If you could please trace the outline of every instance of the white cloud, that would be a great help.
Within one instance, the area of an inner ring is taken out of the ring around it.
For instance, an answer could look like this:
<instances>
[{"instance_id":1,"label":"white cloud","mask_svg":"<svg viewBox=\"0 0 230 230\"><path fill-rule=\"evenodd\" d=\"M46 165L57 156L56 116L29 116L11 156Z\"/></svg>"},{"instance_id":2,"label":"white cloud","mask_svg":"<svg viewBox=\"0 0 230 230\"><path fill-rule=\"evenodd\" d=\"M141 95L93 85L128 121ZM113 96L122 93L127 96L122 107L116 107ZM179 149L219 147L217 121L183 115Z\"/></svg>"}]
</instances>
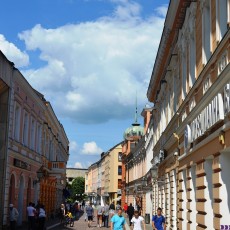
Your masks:
<instances>
[{"instance_id":1,"label":"white cloud","mask_svg":"<svg viewBox=\"0 0 230 230\"><path fill-rule=\"evenodd\" d=\"M82 164L80 162L76 162L74 165L74 168L83 168Z\"/></svg>"},{"instance_id":2,"label":"white cloud","mask_svg":"<svg viewBox=\"0 0 230 230\"><path fill-rule=\"evenodd\" d=\"M156 9L155 11L157 12L159 16L164 17L165 17L167 13L168 5L163 5L157 8Z\"/></svg>"},{"instance_id":3,"label":"white cloud","mask_svg":"<svg viewBox=\"0 0 230 230\"><path fill-rule=\"evenodd\" d=\"M92 155L97 155L103 152L103 150L99 147L97 146L96 142L92 141L93 142L87 142L83 144L83 147L81 152L83 153L81 154Z\"/></svg>"},{"instance_id":4,"label":"white cloud","mask_svg":"<svg viewBox=\"0 0 230 230\"><path fill-rule=\"evenodd\" d=\"M112 15L100 18L95 21L90 21L82 23L65 25L54 29L49 29L45 28L40 25L36 25L30 30L25 31L19 34L19 38L25 42L27 51L32 52L39 49L40 55L40 59L48 63L39 69L29 69L23 72L33 87L42 92L47 99L51 101L59 116L64 116L74 119L78 122L88 124L105 122L111 119L122 119L132 115L135 101L136 90L138 93L138 103L144 105L146 101L146 93L153 65L163 26L164 20L159 12L163 12L163 8L150 18L144 19L141 16L141 6L134 1L122 0L113 0L116 4Z\"/></svg>"},{"instance_id":5,"label":"white cloud","mask_svg":"<svg viewBox=\"0 0 230 230\"><path fill-rule=\"evenodd\" d=\"M23 52L12 43L11 43L5 39L5 38L1 33L0 36L0 49L6 56L10 61L14 62L15 66L19 68L19 67L23 67L28 65L29 63L29 57L27 53Z\"/></svg>"}]
</instances>

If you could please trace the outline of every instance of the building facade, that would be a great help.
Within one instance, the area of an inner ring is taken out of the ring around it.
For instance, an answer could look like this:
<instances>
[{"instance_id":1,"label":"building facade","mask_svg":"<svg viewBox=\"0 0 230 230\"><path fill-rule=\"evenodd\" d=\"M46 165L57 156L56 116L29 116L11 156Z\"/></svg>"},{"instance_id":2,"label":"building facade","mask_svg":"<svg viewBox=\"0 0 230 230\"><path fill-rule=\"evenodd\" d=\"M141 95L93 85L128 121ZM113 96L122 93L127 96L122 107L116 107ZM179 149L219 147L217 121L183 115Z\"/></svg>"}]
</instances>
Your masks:
<instances>
[{"instance_id":1,"label":"building facade","mask_svg":"<svg viewBox=\"0 0 230 230\"><path fill-rule=\"evenodd\" d=\"M0 207L4 207L5 205L5 199L4 195L5 187L5 180L7 161L8 140L9 124L9 120L10 98L10 94L12 86L12 77L14 68L14 64L8 60L0 50L0 131L1 129L0 136ZM3 220L4 212L7 211L3 208L1 208L0 211L0 226L4 225L3 224Z\"/></svg>"},{"instance_id":2,"label":"building facade","mask_svg":"<svg viewBox=\"0 0 230 230\"><path fill-rule=\"evenodd\" d=\"M229 195L230 191L230 186L228 178L230 161L230 119L229 115L230 109L229 91L230 83L230 67L229 63L230 55L230 4L230 0L211 1L207 0L191 1L171 1L169 7L159 48L153 70L147 94L149 101L154 103L152 118L153 140L152 138L153 152L152 165L158 169L158 176L153 181L153 210L160 206L166 216L167 229L224 229L230 215Z\"/></svg>"},{"instance_id":3,"label":"building facade","mask_svg":"<svg viewBox=\"0 0 230 230\"><path fill-rule=\"evenodd\" d=\"M63 200L62 192L65 187L66 179L66 165L69 154L69 142L63 127L57 118L49 102L45 100L44 96L31 87L18 69L14 68L12 63L4 59L4 55L1 55L1 74L10 80L10 87L7 88L5 84L1 84L1 102L4 102L4 107L1 108L1 121L9 124L7 129L6 123L2 125L4 132L1 132L2 140L1 145L1 163L5 164L1 168L2 172L1 175L4 182L1 195L3 200L1 220L1 226L6 225L9 208L9 204L12 202L19 212L18 225L27 220L26 209L29 202L37 203L39 201L46 206L47 216L53 214Z\"/></svg>"}]
</instances>

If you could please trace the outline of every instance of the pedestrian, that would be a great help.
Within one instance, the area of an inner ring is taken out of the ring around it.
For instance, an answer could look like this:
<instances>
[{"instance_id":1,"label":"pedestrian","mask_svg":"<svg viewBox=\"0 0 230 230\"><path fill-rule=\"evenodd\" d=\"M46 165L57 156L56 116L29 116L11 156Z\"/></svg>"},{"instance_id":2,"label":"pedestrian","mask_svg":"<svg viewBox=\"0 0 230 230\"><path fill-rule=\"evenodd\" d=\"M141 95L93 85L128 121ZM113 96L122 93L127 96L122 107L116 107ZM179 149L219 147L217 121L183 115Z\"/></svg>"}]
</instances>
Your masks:
<instances>
[{"instance_id":1,"label":"pedestrian","mask_svg":"<svg viewBox=\"0 0 230 230\"><path fill-rule=\"evenodd\" d=\"M45 226L46 214L44 205L40 205L38 216L38 229L40 230L44 230L45 228Z\"/></svg>"},{"instance_id":2,"label":"pedestrian","mask_svg":"<svg viewBox=\"0 0 230 230\"><path fill-rule=\"evenodd\" d=\"M154 215L152 218L152 224L153 230L165 230L166 228L165 222L165 218L162 214L162 209L159 207L157 210L157 215Z\"/></svg>"},{"instance_id":3,"label":"pedestrian","mask_svg":"<svg viewBox=\"0 0 230 230\"><path fill-rule=\"evenodd\" d=\"M114 215L111 219L111 230L125 230L125 223L126 223L125 219L122 215L122 208L120 208L117 210L117 214Z\"/></svg>"},{"instance_id":4,"label":"pedestrian","mask_svg":"<svg viewBox=\"0 0 230 230\"><path fill-rule=\"evenodd\" d=\"M143 217L139 215L139 211L137 210L135 210L134 213L134 215L132 219L131 220L132 225L133 229L134 230L144 230L142 229L146 230L146 228L145 224L144 219ZM143 228L141 227L142 225L143 227Z\"/></svg>"},{"instance_id":5,"label":"pedestrian","mask_svg":"<svg viewBox=\"0 0 230 230\"><path fill-rule=\"evenodd\" d=\"M34 203L30 202L27 208L28 222L28 230L34 230L35 226L35 222L36 210L34 206L33 208L33 204Z\"/></svg>"},{"instance_id":6,"label":"pedestrian","mask_svg":"<svg viewBox=\"0 0 230 230\"><path fill-rule=\"evenodd\" d=\"M110 218L112 218L115 212L115 207L114 202L112 202L109 207L109 210Z\"/></svg>"},{"instance_id":7,"label":"pedestrian","mask_svg":"<svg viewBox=\"0 0 230 230\"><path fill-rule=\"evenodd\" d=\"M126 214L127 214L128 205L129 204L125 203L123 209Z\"/></svg>"},{"instance_id":8,"label":"pedestrian","mask_svg":"<svg viewBox=\"0 0 230 230\"><path fill-rule=\"evenodd\" d=\"M92 206L92 203L90 203L89 206L86 207L86 211L88 219L88 226L90 229L93 220L94 210Z\"/></svg>"},{"instance_id":9,"label":"pedestrian","mask_svg":"<svg viewBox=\"0 0 230 230\"><path fill-rule=\"evenodd\" d=\"M12 204L10 204L9 207L10 211L9 209L9 216L10 226L10 230L15 230L16 228L16 224L19 214L17 209L13 207L15 206Z\"/></svg>"},{"instance_id":10,"label":"pedestrian","mask_svg":"<svg viewBox=\"0 0 230 230\"><path fill-rule=\"evenodd\" d=\"M118 202L117 201L116 210L117 212L121 207L120 203Z\"/></svg>"},{"instance_id":11,"label":"pedestrian","mask_svg":"<svg viewBox=\"0 0 230 230\"><path fill-rule=\"evenodd\" d=\"M100 202L99 205L97 207L97 213L98 227L100 227L101 229L102 225L102 217L104 212L104 208L100 205L102 204Z\"/></svg>"},{"instance_id":12,"label":"pedestrian","mask_svg":"<svg viewBox=\"0 0 230 230\"><path fill-rule=\"evenodd\" d=\"M85 223L87 219L87 214L86 209L88 206L88 204L86 204L84 209L85 215Z\"/></svg>"},{"instance_id":13,"label":"pedestrian","mask_svg":"<svg viewBox=\"0 0 230 230\"><path fill-rule=\"evenodd\" d=\"M104 227L108 228L109 216L109 206L107 202L104 208Z\"/></svg>"},{"instance_id":14,"label":"pedestrian","mask_svg":"<svg viewBox=\"0 0 230 230\"><path fill-rule=\"evenodd\" d=\"M82 209L84 212L85 204L85 200L83 200L82 203Z\"/></svg>"},{"instance_id":15,"label":"pedestrian","mask_svg":"<svg viewBox=\"0 0 230 230\"><path fill-rule=\"evenodd\" d=\"M60 223L63 223L65 215L65 205L63 204L61 204L59 212Z\"/></svg>"},{"instance_id":16,"label":"pedestrian","mask_svg":"<svg viewBox=\"0 0 230 230\"><path fill-rule=\"evenodd\" d=\"M129 218L129 223L131 227L132 223L131 220L134 214L134 206L133 208L132 203L130 203L129 207L128 205L127 213Z\"/></svg>"}]
</instances>

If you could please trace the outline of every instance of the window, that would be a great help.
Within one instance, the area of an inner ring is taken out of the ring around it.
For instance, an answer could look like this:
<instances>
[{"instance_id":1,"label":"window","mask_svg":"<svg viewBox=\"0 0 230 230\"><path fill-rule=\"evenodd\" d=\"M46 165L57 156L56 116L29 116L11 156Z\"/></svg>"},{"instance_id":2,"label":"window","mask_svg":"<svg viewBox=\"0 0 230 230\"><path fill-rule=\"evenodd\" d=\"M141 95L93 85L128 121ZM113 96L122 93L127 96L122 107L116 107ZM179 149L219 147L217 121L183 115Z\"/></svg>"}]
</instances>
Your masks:
<instances>
[{"instance_id":1,"label":"window","mask_svg":"<svg viewBox=\"0 0 230 230\"><path fill-rule=\"evenodd\" d=\"M202 18L202 39L203 59L203 64L206 64L208 61L211 55L211 21L210 8L210 4L209 0L206 0L203 7Z\"/></svg>"},{"instance_id":2,"label":"window","mask_svg":"<svg viewBox=\"0 0 230 230\"><path fill-rule=\"evenodd\" d=\"M30 135L31 133L30 138L30 145L31 149L35 150L35 121L32 117L31 122L31 131Z\"/></svg>"},{"instance_id":3,"label":"window","mask_svg":"<svg viewBox=\"0 0 230 230\"><path fill-rule=\"evenodd\" d=\"M19 106L17 105L16 104L15 110L14 125L14 138L18 141L19 141L20 133L20 122L21 110Z\"/></svg>"},{"instance_id":4,"label":"window","mask_svg":"<svg viewBox=\"0 0 230 230\"><path fill-rule=\"evenodd\" d=\"M122 160L122 152L119 152L118 155L118 161L121 162Z\"/></svg>"},{"instance_id":5,"label":"window","mask_svg":"<svg viewBox=\"0 0 230 230\"><path fill-rule=\"evenodd\" d=\"M219 60L218 63L218 75L224 70L228 63L228 60L227 51L226 51Z\"/></svg>"},{"instance_id":6,"label":"window","mask_svg":"<svg viewBox=\"0 0 230 230\"><path fill-rule=\"evenodd\" d=\"M203 94L205 94L207 92L211 85L211 81L210 76L209 74L208 77L207 76L203 83Z\"/></svg>"},{"instance_id":7,"label":"window","mask_svg":"<svg viewBox=\"0 0 230 230\"><path fill-rule=\"evenodd\" d=\"M41 126L42 125L38 124L37 129L37 152L40 153L41 153Z\"/></svg>"},{"instance_id":8,"label":"window","mask_svg":"<svg viewBox=\"0 0 230 230\"><path fill-rule=\"evenodd\" d=\"M216 23L217 41L221 41L227 31L228 16L227 14L229 7L227 1L228 0L216 0L216 19L217 17Z\"/></svg>"},{"instance_id":9,"label":"window","mask_svg":"<svg viewBox=\"0 0 230 230\"><path fill-rule=\"evenodd\" d=\"M28 138L29 124L29 117L27 112L24 112L24 116L23 129L23 144L27 146L28 146Z\"/></svg>"},{"instance_id":10,"label":"window","mask_svg":"<svg viewBox=\"0 0 230 230\"><path fill-rule=\"evenodd\" d=\"M118 175L122 175L122 166L118 166Z\"/></svg>"},{"instance_id":11,"label":"window","mask_svg":"<svg viewBox=\"0 0 230 230\"><path fill-rule=\"evenodd\" d=\"M120 179L118 179L118 189L122 189L122 180Z\"/></svg>"},{"instance_id":12,"label":"window","mask_svg":"<svg viewBox=\"0 0 230 230\"><path fill-rule=\"evenodd\" d=\"M187 45L185 41L185 38L183 38L183 44L181 57L181 61L182 75L181 73L182 81L182 100L184 100L187 94Z\"/></svg>"},{"instance_id":13,"label":"window","mask_svg":"<svg viewBox=\"0 0 230 230\"><path fill-rule=\"evenodd\" d=\"M195 97L194 97L190 100L189 105L189 110L191 113L192 110L196 105Z\"/></svg>"}]
</instances>

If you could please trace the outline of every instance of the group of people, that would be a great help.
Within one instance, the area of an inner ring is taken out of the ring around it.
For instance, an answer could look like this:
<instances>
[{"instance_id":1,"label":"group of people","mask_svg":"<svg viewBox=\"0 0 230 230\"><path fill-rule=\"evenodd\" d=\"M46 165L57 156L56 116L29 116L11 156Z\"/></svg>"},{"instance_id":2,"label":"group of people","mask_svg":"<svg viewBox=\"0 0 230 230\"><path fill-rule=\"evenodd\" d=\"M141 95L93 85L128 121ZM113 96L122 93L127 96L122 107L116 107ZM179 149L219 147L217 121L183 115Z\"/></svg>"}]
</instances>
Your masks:
<instances>
[{"instance_id":1,"label":"group of people","mask_svg":"<svg viewBox=\"0 0 230 230\"><path fill-rule=\"evenodd\" d=\"M28 230L34 230L35 228L39 230L44 230L45 226L46 214L45 208L43 204L40 204L39 200L36 206L35 205L35 204L31 202L29 204L27 208L28 222ZM38 225L37 226L37 227L34 226Z\"/></svg>"},{"instance_id":2,"label":"group of people","mask_svg":"<svg viewBox=\"0 0 230 230\"><path fill-rule=\"evenodd\" d=\"M31 202L30 202L27 208L28 224L28 230L33 230L35 229L40 230L44 230L45 228L46 213L44 205L43 205L38 202L38 203L35 207L35 204ZM19 216L19 212L18 211L14 206L15 205L11 204L9 206L9 216L10 228L11 230L15 230L16 228L16 224Z\"/></svg>"}]
</instances>

